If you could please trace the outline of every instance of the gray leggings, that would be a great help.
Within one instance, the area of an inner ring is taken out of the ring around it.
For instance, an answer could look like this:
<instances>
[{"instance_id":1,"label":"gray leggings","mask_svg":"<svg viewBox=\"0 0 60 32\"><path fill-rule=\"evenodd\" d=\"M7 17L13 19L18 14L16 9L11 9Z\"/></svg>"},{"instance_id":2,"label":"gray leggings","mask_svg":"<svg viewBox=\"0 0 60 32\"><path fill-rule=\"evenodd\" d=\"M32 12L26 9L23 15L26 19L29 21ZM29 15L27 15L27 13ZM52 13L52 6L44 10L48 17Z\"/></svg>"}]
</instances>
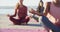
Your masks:
<instances>
[{"instance_id":1,"label":"gray leggings","mask_svg":"<svg viewBox=\"0 0 60 32\"><path fill-rule=\"evenodd\" d=\"M55 26L54 24L50 22L48 18L44 16L42 16L42 20L43 24L54 32L60 32L60 27Z\"/></svg>"}]
</instances>

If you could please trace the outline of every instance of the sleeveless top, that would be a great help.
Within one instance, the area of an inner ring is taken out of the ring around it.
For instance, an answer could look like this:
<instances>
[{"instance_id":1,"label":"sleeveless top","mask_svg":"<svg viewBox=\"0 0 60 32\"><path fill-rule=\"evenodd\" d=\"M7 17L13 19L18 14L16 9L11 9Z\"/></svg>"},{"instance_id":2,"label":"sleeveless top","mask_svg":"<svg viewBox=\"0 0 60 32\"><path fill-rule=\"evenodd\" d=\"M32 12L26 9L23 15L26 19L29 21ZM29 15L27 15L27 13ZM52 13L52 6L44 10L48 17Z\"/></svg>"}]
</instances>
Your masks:
<instances>
[{"instance_id":1,"label":"sleeveless top","mask_svg":"<svg viewBox=\"0 0 60 32\"><path fill-rule=\"evenodd\" d=\"M44 7L39 7L41 8L37 8L37 11L42 15L44 11Z\"/></svg>"},{"instance_id":2,"label":"sleeveless top","mask_svg":"<svg viewBox=\"0 0 60 32\"><path fill-rule=\"evenodd\" d=\"M56 7L53 3L51 3L50 8L50 10L48 14L47 15L48 19L54 24L60 27L60 7Z\"/></svg>"},{"instance_id":3,"label":"sleeveless top","mask_svg":"<svg viewBox=\"0 0 60 32\"><path fill-rule=\"evenodd\" d=\"M44 7L43 6L40 10L40 14L42 15L44 11Z\"/></svg>"},{"instance_id":4,"label":"sleeveless top","mask_svg":"<svg viewBox=\"0 0 60 32\"><path fill-rule=\"evenodd\" d=\"M19 18L23 18L27 16L27 7L26 6L20 7L20 4L18 7L18 16Z\"/></svg>"}]
</instances>

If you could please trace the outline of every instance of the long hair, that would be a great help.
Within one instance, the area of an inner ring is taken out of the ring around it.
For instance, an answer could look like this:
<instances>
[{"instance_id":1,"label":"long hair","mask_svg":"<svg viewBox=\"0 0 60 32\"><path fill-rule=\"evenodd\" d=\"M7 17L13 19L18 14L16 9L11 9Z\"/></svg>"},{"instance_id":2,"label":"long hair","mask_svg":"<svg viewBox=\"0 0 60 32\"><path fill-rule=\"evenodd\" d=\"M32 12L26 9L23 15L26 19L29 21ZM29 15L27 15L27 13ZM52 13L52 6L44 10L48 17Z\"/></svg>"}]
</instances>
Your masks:
<instances>
[{"instance_id":1,"label":"long hair","mask_svg":"<svg viewBox=\"0 0 60 32\"><path fill-rule=\"evenodd\" d=\"M43 2L44 1L40 0L37 10L39 13L40 11L40 10L43 6ZM42 3L42 7L41 8L40 3Z\"/></svg>"}]
</instances>

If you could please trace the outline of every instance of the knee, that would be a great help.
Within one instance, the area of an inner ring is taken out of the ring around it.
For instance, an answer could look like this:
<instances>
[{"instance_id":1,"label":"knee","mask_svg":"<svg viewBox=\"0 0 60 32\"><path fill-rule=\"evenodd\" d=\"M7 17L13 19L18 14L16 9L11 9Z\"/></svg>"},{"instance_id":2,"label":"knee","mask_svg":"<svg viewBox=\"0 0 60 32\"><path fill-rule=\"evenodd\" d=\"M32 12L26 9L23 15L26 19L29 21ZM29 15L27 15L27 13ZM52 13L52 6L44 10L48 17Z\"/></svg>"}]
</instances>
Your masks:
<instances>
[{"instance_id":1,"label":"knee","mask_svg":"<svg viewBox=\"0 0 60 32\"><path fill-rule=\"evenodd\" d=\"M9 17L9 20L12 20L13 18L14 17Z\"/></svg>"},{"instance_id":2,"label":"knee","mask_svg":"<svg viewBox=\"0 0 60 32\"><path fill-rule=\"evenodd\" d=\"M30 19L30 17L28 16L26 16L25 19Z\"/></svg>"},{"instance_id":3,"label":"knee","mask_svg":"<svg viewBox=\"0 0 60 32\"><path fill-rule=\"evenodd\" d=\"M42 16L42 21L49 21L49 20L46 16Z\"/></svg>"},{"instance_id":4,"label":"knee","mask_svg":"<svg viewBox=\"0 0 60 32\"><path fill-rule=\"evenodd\" d=\"M24 20L25 22L29 22L30 18L29 16L26 16Z\"/></svg>"}]
</instances>

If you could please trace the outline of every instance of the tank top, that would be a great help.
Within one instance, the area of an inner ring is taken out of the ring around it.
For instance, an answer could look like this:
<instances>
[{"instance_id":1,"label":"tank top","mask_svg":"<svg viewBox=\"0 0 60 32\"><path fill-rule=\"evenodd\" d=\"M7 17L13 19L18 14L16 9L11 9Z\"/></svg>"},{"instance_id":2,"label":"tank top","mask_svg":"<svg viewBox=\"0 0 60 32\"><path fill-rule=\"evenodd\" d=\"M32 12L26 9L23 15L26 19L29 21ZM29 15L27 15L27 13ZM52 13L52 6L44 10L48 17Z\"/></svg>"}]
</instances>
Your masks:
<instances>
[{"instance_id":1,"label":"tank top","mask_svg":"<svg viewBox=\"0 0 60 32\"><path fill-rule=\"evenodd\" d=\"M51 3L50 8L50 10L47 16L50 21L54 24L58 26L60 26L60 7L56 7L53 3Z\"/></svg>"},{"instance_id":2,"label":"tank top","mask_svg":"<svg viewBox=\"0 0 60 32\"><path fill-rule=\"evenodd\" d=\"M26 6L20 7L19 5L18 10L18 16L19 18L23 18L27 16L27 7Z\"/></svg>"}]
</instances>

